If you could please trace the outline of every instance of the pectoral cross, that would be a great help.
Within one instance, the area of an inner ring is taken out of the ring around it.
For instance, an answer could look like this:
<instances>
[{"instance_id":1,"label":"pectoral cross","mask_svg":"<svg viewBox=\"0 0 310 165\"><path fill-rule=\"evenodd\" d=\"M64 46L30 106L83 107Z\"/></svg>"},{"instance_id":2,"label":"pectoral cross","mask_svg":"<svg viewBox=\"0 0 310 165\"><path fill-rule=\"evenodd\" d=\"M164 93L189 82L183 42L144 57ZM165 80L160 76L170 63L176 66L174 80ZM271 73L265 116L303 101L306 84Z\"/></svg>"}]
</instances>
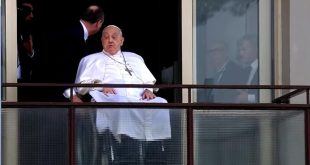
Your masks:
<instances>
[{"instance_id":1,"label":"pectoral cross","mask_svg":"<svg viewBox=\"0 0 310 165\"><path fill-rule=\"evenodd\" d=\"M125 68L125 72L126 70L128 72L130 76L132 76L131 72L133 71L131 70L126 66Z\"/></svg>"}]
</instances>

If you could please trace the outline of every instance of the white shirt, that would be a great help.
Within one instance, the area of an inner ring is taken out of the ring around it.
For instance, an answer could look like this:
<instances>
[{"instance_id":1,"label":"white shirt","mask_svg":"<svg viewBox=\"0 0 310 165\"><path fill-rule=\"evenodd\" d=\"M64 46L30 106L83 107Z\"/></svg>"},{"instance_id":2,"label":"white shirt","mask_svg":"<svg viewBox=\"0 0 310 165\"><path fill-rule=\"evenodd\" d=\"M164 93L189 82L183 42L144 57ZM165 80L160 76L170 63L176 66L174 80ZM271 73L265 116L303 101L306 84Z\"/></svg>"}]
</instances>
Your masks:
<instances>
[{"instance_id":1,"label":"white shirt","mask_svg":"<svg viewBox=\"0 0 310 165\"><path fill-rule=\"evenodd\" d=\"M258 61L257 59L251 63L251 66L250 64L251 69L248 80L247 81L247 85L251 85L252 79L253 81L254 76L256 73L258 69ZM248 102L253 103L256 101L256 96L253 94L248 94Z\"/></svg>"},{"instance_id":2,"label":"white shirt","mask_svg":"<svg viewBox=\"0 0 310 165\"><path fill-rule=\"evenodd\" d=\"M83 28L84 34L84 40L85 42L88 38L88 31L86 27L81 20L80 22Z\"/></svg>"},{"instance_id":3,"label":"white shirt","mask_svg":"<svg viewBox=\"0 0 310 165\"><path fill-rule=\"evenodd\" d=\"M251 69L249 77L247 83L247 85L250 85L252 80L253 79L255 74L256 74L258 67L258 60L257 59L253 62L252 62L250 66L251 66Z\"/></svg>"},{"instance_id":4,"label":"white shirt","mask_svg":"<svg viewBox=\"0 0 310 165\"><path fill-rule=\"evenodd\" d=\"M226 64L227 66L228 61L226 62L216 71L215 76L214 84L219 84L220 81L223 75L223 73L226 69Z\"/></svg>"},{"instance_id":5,"label":"white shirt","mask_svg":"<svg viewBox=\"0 0 310 165\"><path fill-rule=\"evenodd\" d=\"M102 52L93 54L85 57L81 60L78 70L76 79L76 83L91 83L114 84L154 84L156 80L145 64L141 56L130 52L119 52L110 58ZM118 109L98 109L97 113L96 124L98 131L101 132L106 129L110 129L112 133L116 136L121 134L125 134L133 138L150 141L171 138L171 134L169 110L165 109L148 109L144 110L131 108L129 109ZM102 93L100 88L78 88L77 93L84 94L89 92L96 102L148 102L167 103L165 99L158 97L149 101L141 99L141 95L144 90L143 88L116 88L117 94L107 96ZM127 66L131 71L132 76L126 71L124 59L125 58Z\"/></svg>"}]
</instances>

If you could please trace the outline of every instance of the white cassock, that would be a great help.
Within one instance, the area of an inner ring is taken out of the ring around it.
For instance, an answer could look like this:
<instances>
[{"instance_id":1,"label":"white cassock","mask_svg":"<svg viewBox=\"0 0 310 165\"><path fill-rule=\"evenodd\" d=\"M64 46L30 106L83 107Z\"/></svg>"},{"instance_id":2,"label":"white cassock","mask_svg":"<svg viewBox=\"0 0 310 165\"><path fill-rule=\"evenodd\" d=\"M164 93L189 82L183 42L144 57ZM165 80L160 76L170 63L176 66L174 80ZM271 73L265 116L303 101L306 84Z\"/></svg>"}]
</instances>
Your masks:
<instances>
[{"instance_id":1,"label":"white cassock","mask_svg":"<svg viewBox=\"0 0 310 165\"><path fill-rule=\"evenodd\" d=\"M80 62L75 83L79 83L114 84L154 84L156 80L145 64L141 56L130 52L119 52L110 58L105 53L101 52L89 55L83 58ZM116 108L111 110L105 109L97 109L96 125L98 132L102 132L108 128L115 136L124 134L135 139L140 139L150 141L171 138L171 131L169 110L165 109L147 109L143 110L139 109L119 109ZM111 94L107 96L101 92L102 88L77 88L77 92L83 95L88 92L96 102L139 102L162 103L168 103L165 99L158 97L149 101L140 99L144 89L142 88L115 88L117 95ZM125 65L125 61L129 70L131 70L131 75L126 70ZM148 89L152 91L154 89Z\"/></svg>"}]
</instances>

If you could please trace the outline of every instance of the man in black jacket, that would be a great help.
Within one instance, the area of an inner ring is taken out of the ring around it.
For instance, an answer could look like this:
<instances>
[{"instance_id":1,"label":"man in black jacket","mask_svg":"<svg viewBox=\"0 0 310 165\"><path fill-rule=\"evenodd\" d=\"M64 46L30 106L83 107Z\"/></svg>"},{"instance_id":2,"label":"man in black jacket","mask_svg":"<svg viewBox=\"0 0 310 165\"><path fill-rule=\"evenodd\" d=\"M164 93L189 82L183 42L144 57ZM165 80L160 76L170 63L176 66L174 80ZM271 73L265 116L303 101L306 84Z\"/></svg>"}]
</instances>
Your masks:
<instances>
[{"instance_id":1,"label":"man in black jacket","mask_svg":"<svg viewBox=\"0 0 310 165\"><path fill-rule=\"evenodd\" d=\"M32 71L35 64L35 58L34 35L34 19L33 8L34 10L33 4L29 1L18 1L17 12L18 19L17 26L17 38L18 54L17 79L19 83L27 83L32 81ZM27 101L29 97L29 93L32 90L28 87L19 87L18 90L18 101Z\"/></svg>"},{"instance_id":2,"label":"man in black jacket","mask_svg":"<svg viewBox=\"0 0 310 165\"><path fill-rule=\"evenodd\" d=\"M41 39L38 47L39 55L36 67L33 73L34 82L47 83L74 83L78 65L81 58L88 54L86 44L87 38L95 34L100 30L104 20L103 10L98 5L92 5L87 7L81 18L77 23L67 27L54 27L52 31L46 29L46 35L40 35ZM25 144L21 150L21 155L26 154L27 156L25 159L21 160L21 164L64 165L68 163L69 154L68 139L68 113L67 109L57 108L45 108L40 110L36 109L27 112L24 116L21 125L25 125L21 129L21 143ZM92 140L86 136L92 135L91 129L91 123L89 120L89 111L84 111L87 113L79 115L77 111L76 133L78 144L77 148L82 151L83 164L90 164L88 156ZM62 94L67 87L34 87L32 92L28 94L34 96L33 101L44 101L48 102L59 101L69 101ZM56 21L53 25L64 25Z\"/></svg>"},{"instance_id":3,"label":"man in black jacket","mask_svg":"<svg viewBox=\"0 0 310 165\"><path fill-rule=\"evenodd\" d=\"M239 50L238 58L240 62L244 67L247 72L245 75L247 76L246 85L259 85L259 69L258 48L258 39L256 35L251 34L247 34L242 37L238 42L238 52ZM259 101L259 90L257 89L250 89L248 90L239 90L240 93L236 101L239 102L254 103Z\"/></svg>"},{"instance_id":4,"label":"man in black jacket","mask_svg":"<svg viewBox=\"0 0 310 165\"><path fill-rule=\"evenodd\" d=\"M229 56L228 45L223 41L216 41L208 46L208 53L210 61L212 61L212 65L215 71L215 72L211 79L206 79L204 84L225 85L245 85L247 79L246 75L246 71ZM206 101L209 101L219 103L233 103L239 94L238 90L234 89L214 89L207 92L208 96Z\"/></svg>"},{"instance_id":5,"label":"man in black jacket","mask_svg":"<svg viewBox=\"0 0 310 165\"><path fill-rule=\"evenodd\" d=\"M44 40L44 43L41 43L40 48L40 57L38 61L38 65L34 73L35 80L38 82L47 83L73 83L75 79L76 69L81 58L87 54L86 41L88 37L94 35L100 30L104 20L103 10L99 6L91 5L86 10L82 15L80 20L76 23L71 26L62 29L62 27L58 28L52 32L48 32L47 36ZM38 101L69 101L61 94L65 91L66 87L58 87L56 88L46 88L42 90L38 93Z\"/></svg>"}]
</instances>

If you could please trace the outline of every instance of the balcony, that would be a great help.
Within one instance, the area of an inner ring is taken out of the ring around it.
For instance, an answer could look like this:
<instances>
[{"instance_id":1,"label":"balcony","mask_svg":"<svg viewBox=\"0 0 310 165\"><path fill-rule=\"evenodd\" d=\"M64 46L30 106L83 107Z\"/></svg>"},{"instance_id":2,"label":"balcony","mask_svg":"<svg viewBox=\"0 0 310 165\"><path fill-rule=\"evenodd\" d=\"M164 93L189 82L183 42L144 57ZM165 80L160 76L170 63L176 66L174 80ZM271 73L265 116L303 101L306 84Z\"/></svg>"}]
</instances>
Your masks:
<instances>
[{"instance_id":1,"label":"balcony","mask_svg":"<svg viewBox=\"0 0 310 165\"><path fill-rule=\"evenodd\" d=\"M109 164L109 147L106 143L111 137L104 133L100 132L96 128L96 114L97 110L112 111L133 108L145 111L157 109L165 109L169 111L171 128L171 139L165 140L165 162L169 165L232 165L236 164L241 165L309 165L309 112L310 107L309 100L309 92L310 86L247 86L189 85L137 85L107 84L103 85L83 84L19 84L7 83L2 86L6 88L52 86L64 86L72 88L80 86L93 87L129 87L142 88L153 87L162 90L170 90L184 98L167 103L140 103L86 102L82 103L60 102L19 102L7 100L2 102L2 118L1 125L2 143L1 147L2 155L2 164L13 164L26 165L30 164L89 165ZM225 103L210 101L197 101L197 93L202 90L208 91L214 89L228 90L249 89L260 90L259 102L231 103ZM279 97L271 99L277 93L286 93ZM157 160L163 157L154 155ZM302 101L294 101L295 97Z\"/></svg>"}]
</instances>

